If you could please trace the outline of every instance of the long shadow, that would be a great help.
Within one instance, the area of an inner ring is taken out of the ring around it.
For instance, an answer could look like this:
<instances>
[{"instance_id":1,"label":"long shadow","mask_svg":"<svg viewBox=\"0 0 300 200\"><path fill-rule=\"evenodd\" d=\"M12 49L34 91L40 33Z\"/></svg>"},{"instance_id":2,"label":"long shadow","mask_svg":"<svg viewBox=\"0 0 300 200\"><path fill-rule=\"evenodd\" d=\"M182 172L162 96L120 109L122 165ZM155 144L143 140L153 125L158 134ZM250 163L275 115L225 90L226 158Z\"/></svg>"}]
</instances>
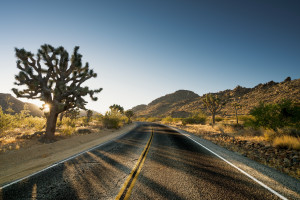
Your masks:
<instances>
[{"instance_id":1,"label":"long shadow","mask_svg":"<svg viewBox=\"0 0 300 200\"><path fill-rule=\"evenodd\" d=\"M151 132L151 126L148 126L143 127L142 125L132 132L138 132L138 134L128 134L116 140L104 145L99 148L81 155L73 159L55 166L45 171L39 173L13 185L6 187L0 191L0 199L75 199L95 199L112 197L112 189L116 194L119 188L123 183L127 175L131 172L132 167L128 164L135 163L137 159L128 160L129 155L138 158L145 145L146 144Z\"/></svg>"},{"instance_id":2,"label":"long shadow","mask_svg":"<svg viewBox=\"0 0 300 200\"><path fill-rule=\"evenodd\" d=\"M211 153L199 147L174 131L168 131L162 130L156 131L157 135L156 139L156 143L154 142L149 154L152 152L152 156L148 156L148 162L152 162L174 169L175 172L182 172L189 175L194 180L195 184L205 182L228 191L233 191L246 198L253 199L265 199L259 195L261 194L255 192L258 190L264 191L264 189L229 166L226 163L211 156ZM252 192L250 195L249 190L245 190L245 188L251 188ZM171 144L172 148L167 147Z\"/></svg>"},{"instance_id":3,"label":"long shadow","mask_svg":"<svg viewBox=\"0 0 300 200\"><path fill-rule=\"evenodd\" d=\"M117 193L135 164L149 138L151 131L151 127L161 130L155 132L154 140L148 153L153 155L147 157L146 162L153 162L174 169L174 171L182 172L194 177L194 185L201 181L205 181L228 190L234 190L242 195L247 196L238 185L249 185L249 181L236 179L234 173L230 170L222 168L214 167L209 156L187 141L179 142L184 139L174 131L168 131L162 126L149 125L145 127L141 126L134 130L136 134L130 134L104 145L99 148L81 155L75 158L13 185L2 190L2 199L102 199L113 198ZM185 199L181 195L167 188L163 183L156 181L152 178L140 173L139 179L138 183L143 184L148 187L151 191L166 199ZM170 141L173 146L166 146L158 134L167 135L166 141ZM232 186L229 182L237 182L236 186ZM144 195L145 199L150 198L145 191ZM255 195L251 197L259 199L261 198ZM226 183L222 181L226 180Z\"/></svg>"}]
</instances>

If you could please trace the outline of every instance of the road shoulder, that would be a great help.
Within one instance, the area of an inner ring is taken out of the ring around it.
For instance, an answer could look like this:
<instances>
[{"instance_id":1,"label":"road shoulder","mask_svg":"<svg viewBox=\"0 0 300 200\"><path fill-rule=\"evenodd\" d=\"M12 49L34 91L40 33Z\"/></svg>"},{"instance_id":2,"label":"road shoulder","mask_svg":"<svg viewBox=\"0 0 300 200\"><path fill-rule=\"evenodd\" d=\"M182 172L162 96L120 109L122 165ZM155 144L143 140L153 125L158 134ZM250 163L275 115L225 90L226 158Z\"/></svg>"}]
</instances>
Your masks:
<instances>
[{"instance_id":1,"label":"road shoulder","mask_svg":"<svg viewBox=\"0 0 300 200\"><path fill-rule=\"evenodd\" d=\"M120 136L134 129L138 125L134 122L133 124L127 125L120 129L115 131L111 131L107 130L96 133L75 136L73 137L48 144L37 144L25 149L22 149L5 153L6 154L0 154L0 186L4 185L15 180L25 177L31 174L35 173L56 163L60 161L68 158L79 153L87 150L93 147L104 143Z\"/></svg>"},{"instance_id":2,"label":"road shoulder","mask_svg":"<svg viewBox=\"0 0 300 200\"><path fill-rule=\"evenodd\" d=\"M244 171L269 187L276 191L280 191L280 194L290 199L300 199L300 182L296 179L280 172L274 169L256 162L246 157L245 157L238 153L230 151L211 142L186 131L180 129L176 127L168 126L187 136L198 142L204 146L222 157L231 163Z\"/></svg>"}]
</instances>

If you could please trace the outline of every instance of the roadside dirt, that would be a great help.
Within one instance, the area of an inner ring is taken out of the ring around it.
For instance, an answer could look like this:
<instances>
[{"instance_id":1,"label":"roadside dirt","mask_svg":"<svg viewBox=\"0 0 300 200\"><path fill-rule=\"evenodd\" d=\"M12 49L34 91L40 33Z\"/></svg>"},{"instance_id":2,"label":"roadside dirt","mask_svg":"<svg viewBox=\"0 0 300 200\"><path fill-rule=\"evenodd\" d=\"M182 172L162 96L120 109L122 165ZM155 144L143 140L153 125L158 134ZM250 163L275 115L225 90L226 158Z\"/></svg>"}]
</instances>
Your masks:
<instances>
[{"instance_id":1,"label":"roadside dirt","mask_svg":"<svg viewBox=\"0 0 300 200\"><path fill-rule=\"evenodd\" d=\"M1 153L0 156L0 186L21 178L25 177L31 174L49 166L57 162L88 149L117 137L126 132L133 129L137 125L133 124L129 124L118 130L102 130L99 132L87 134L79 135L75 135L68 138L63 138L53 143L46 144L38 142L38 138L33 138L29 141L27 145L17 150L13 150Z\"/></svg>"},{"instance_id":2,"label":"roadside dirt","mask_svg":"<svg viewBox=\"0 0 300 200\"><path fill-rule=\"evenodd\" d=\"M271 146L272 145L268 143L263 141L258 141L243 139L238 138L219 131L214 130L211 126L203 125L199 125L181 126L172 124L170 125L189 132L201 137L202 138L210 141L229 150L240 153L240 154L253 160L260 163L276 169L289 175L300 180L300 151L298 150L285 149Z\"/></svg>"}]
</instances>

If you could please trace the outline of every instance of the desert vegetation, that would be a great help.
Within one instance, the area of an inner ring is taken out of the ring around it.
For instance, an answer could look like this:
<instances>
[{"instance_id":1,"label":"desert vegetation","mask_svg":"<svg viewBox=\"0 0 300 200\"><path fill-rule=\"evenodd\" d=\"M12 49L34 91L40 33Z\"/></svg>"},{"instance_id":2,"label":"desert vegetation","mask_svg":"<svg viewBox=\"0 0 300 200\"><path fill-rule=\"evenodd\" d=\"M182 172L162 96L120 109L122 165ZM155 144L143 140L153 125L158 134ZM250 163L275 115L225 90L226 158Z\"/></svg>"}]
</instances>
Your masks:
<instances>
[{"instance_id":1,"label":"desert vegetation","mask_svg":"<svg viewBox=\"0 0 300 200\"><path fill-rule=\"evenodd\" d=\"M81 85L90 78L96 78L97 74L92 70L89 69L89 64L82 65L82 55L78 53L79 47L75 47L70 59L68 52L62 47L55 48L48 44L46 44L41 46L36 55L24 49L15 49L17 60L17 67L20 71L18 75L15 76L17 86L26 86L20 90L16 88L12 89L17 97L35 99L39 99L44 102L45 102L44 107L48 107L49 111L46 116L46 131L43 139L46 141L53 141L55 134L57 118L60 113L76 108L85 109L86 102L83 97L89 95L91 99L96 101L98 99L94 95L97 93L101 92L102 88L95 90L91 90L86 86Z\"/></svg>"},{"instance_id":2,"label":"desert vegetation","mask_svg":"<svg viewBox=\"0 0 300 200\"><path fill-rule=\"evenodd\" d=\"M193 112L190 116L183 118L174 118L170 116L158 118L159 117L139 118L137 116L136 120L141 121L157 122L177 126L184 130L191 132L231 150L239 152L243 155L262 163L278 169L300 179L300 104L294 101L286 99L283 99L277 103L260 103L251 109L248 115L238 115L238 109L243 106L239 104L232 104L236 111L231 115L221 115L222 111L214 117L209 113L205 114L203 111Z\"/></svg>"},{"instance_id":3,"label":"desert vegetation","mask_svg":"<svg viewBox=\"0 0 300 200\"><path fill-rule=\"evenodd\" d=\"M0 153L9 150L19 149L20 148L33 140L40 140L45 133L47 117L46 116L38 117L30 115L27 105L25 103L24 109L19 113L13 114L6 112L4 112L0 105ZM75 135L87 134L96 132L100 132L104 129L117 129L131 122L130 118L126 117L126 115L113 108L104 115L87 110L84 115L80 115L79 109L71 109L62 113L56 123L56 130L55 135L56 139L63 139Z\"/></svg>"}]
</instances>

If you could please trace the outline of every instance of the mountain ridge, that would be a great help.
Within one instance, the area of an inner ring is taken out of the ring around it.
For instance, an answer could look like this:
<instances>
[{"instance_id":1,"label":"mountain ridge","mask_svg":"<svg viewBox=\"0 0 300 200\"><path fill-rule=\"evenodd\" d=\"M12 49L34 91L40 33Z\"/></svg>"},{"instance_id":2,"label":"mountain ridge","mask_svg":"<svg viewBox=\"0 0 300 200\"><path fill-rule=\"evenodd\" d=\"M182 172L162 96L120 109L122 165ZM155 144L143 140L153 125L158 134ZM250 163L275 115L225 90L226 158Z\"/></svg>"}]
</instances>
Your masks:
<instances>
[{"instance_id":1,"label":"mountain ridge","mask_svg":"<svg viewBox=\"0 0 300 200\"><path fill-rule=\"evenodd\" d=\"M300 79L291 80L289 76L288 78L281 82L270 81L266 83L260 83L252 88L248 88L238 85L233 89L229 89L213 93L209 93L217 96L225 101L226 103L220 114L223 115L233 115L234 111L232 103L237 101L242 107L238 112L245 115L249 113L251 109L259 104L259 102L276 103L284 99L290 99L297 102L300 102ZM179 90L161 97L154 100L147 105L143 104L133 107L132 109L137 117L164 117L168 116L177 117L186 117L197 111L201 110L206 113L210 114L203 102L203 99L206 94L201 96L189 90ZM189 96L186 94L192 94Z\"/></svg>"},{"instance_id":2,"label":"mountain ridge","mask_svg":"<svg viewBox=\"0 0 300 200\"><path fill-rule=\"evenodd\" d=\"M0 106L1 106L4 113L7 113L7 111L6 111L9 107L8 102L11 103L12 103L11 107L13 111L12 114L19 113L24 109L24 105L27 104L31 115L40 117L44 115L43 114L39 107L31 103L23 102L16 98L11 95L12 94L6 93L0 93ZM7 98L9 98L9 99L7 103Z\"/></svg>"}]
</instances>

